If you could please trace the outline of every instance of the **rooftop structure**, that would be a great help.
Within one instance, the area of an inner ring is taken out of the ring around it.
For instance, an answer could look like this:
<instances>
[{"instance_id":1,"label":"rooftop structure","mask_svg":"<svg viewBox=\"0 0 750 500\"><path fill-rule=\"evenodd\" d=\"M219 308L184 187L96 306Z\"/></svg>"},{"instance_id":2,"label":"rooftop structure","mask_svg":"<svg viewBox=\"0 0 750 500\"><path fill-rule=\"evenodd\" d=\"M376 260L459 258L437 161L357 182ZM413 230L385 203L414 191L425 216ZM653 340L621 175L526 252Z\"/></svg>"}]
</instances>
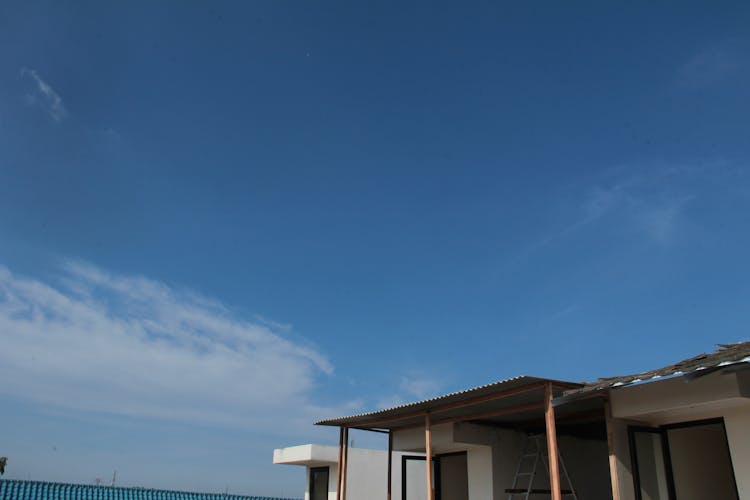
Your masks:
<instances>
[{"instance_id":1,"label":"rooftop structure","mask_svg":"<svg viewBox=\"0 0 750 500\"><path fill-rule=\"evenodd\" d=\"M8 479L0 479L0 500L294 500L271 497L235 495L226 494L204 493L142 488L138 487L121 487L37 481Z\"/></svg>"}]
</instances>

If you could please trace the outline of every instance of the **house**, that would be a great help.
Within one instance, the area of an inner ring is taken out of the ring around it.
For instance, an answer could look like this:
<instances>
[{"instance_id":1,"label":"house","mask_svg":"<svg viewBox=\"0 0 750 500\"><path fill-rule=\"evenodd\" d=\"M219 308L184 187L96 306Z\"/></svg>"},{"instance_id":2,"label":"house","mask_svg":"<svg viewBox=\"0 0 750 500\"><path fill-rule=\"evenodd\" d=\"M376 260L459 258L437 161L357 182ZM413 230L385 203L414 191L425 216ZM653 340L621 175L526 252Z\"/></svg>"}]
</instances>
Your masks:
<instances>
[{"instance_id":1,"label":"house","mask_svg":"<svg viewBox=\"0 0 750 500\"><path fill-rule=\"evenodd\" d=\"M340 442L335 454L335 497L311 495L308 500L363 498L346 487L348 477L368 473L370 465L360 466L348 449L348 429L361 429L388 433L388 451L379 459L385 461L385 498L389 500L485 500L542 498L588 500L662 500L733 499L750 500L750 342L720 346L715 353L700 355L654 371L581 383L526 376L521 376L389 409L320 421L318 425L339 427Z\"/></svg>"},{"instance_id":2,"label":"house","mask_svg":"<svg viewBox=\"0 0 750 500\"><path fill-rule=\"evenodd\" d=\"M336 500L338 475L339 447L309 444L273 450L273 464L280 464L306 466L306 483L305 500L317 499ZM383 450L356 448L350 446L346 449L348 468L346 489L350 497L360 500L382 500L386 497L388 476L387 465L387 452ZM407 472L398 467L393 467L391 471L393 483L399 484L403 483L402 474L410 474L408 482L420 484L424 488L424 482L418 482L425 474L418 475L411 469ZM392 452L394 463L399 463L404 458L415 456L408 453ZM415 455L424 459L424 454Z\"/></svg>"}]
</instances>

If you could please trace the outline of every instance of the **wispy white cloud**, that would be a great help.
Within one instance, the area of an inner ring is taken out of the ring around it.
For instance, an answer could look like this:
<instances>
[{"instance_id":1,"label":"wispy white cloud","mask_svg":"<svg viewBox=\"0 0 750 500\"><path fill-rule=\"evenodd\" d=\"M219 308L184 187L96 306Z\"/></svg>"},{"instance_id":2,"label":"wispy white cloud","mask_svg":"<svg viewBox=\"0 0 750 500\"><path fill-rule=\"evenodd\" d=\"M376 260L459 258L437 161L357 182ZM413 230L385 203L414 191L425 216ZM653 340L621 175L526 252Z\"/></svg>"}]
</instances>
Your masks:
<instances>
[{"instance_id":1,"label":"wispy white cloud","mask_svg":"<svg viewBox=\"0 0 750 500\"><path fill-rule=\"evenodd\" d=\"M217 301L143 277L116 275L82 262L67 262L61 280L52 282L18 276L5 268L0 268L0 393L74 411L92 412L270 429L286 425L305 425L323 414L340 411L316 407L311 402L317 378L334 370L330 362L319 350L281 336L269 326L244 320Z\"/></svg>"},{"instance_id":2,"label":"wispy white cloud","mask_svg":"<svg viewBox=\"0 0 750 500\"><path fill-rule=\"evenodd\" d=\"M25 96L28 104L38 104L46 110L53 120L59 123L68 115L67 111L59 94L45 81L41 78L36 70L30 69L25 67L21 69L21 77L30 79L33 83L34 87L30 93Z\"/></svg>"},{"instance_id":3,"label":"wispy white cloud","mask_svg":"<svg viewBox=\"0 0 750 500\"><path fill-rule=\"evenodd\" d=\"M431 378L402 377L399 389L408 395L418 399L425 399L437 395L441 386L437 381Z\"/></svg>"},{"instance_id":4,"label":"wispy white cloud","mask_svg":"<svg viewBox=\"0 0 750 500\"><path fill-rule=\"evenodd\" d=\"M584 215L573 225L577 227L587 225L609 218L616 218L623 228L629 228L655 242L664 245L669 244L677 235L677 230L684 212L694 195L680 191L673 191L660 185L659 173L655 177L639 175L617 182L609 187L593 186L585 196L582 208Z\"/></svg>"},{"instance_id":5,"label":"wispy white cloud","mask_svg":"<svg viewBox=\"0 0 750 500\"><path fill-rule=\"evenodd\" d=\"M392 407L401 405L418 400L427 399L439 395L442 388L441 383L434 378L420 374L409 374L401 377L397 392L381 398L376 402L375 406L379 409Z\"/></svg>"},{"instance_id":6,"label":"wispy white cloud","mask_svg":"<svg viewBox=\"0 0 750 500\"><path fill-rule=\"evenodd\" d=\"M679 69L678 76L680 83L691 88L702 88L716 83L728 77L734 73L742 66L743 58L739 57L732 52L724 48L718 47L712 47L701 50L696 54Z\"/></svg>"},{"instance_id":7,"label":"wispy white cloud","mask_svg":"<svg viewBox=\"0 0 750 500\"><path fill-rule=\"evenodd\" d=\"M647 169L636 169L636 173L627 173L629 169L614 169L597 182L582 184L570 189L565 198L556 205L555 214L568 214L567 222L561 221L550 229L540 238L526 247L506 265L510 267L551 245L586 234L590 231L605 229L630 233L640 241L647 241L666 247L679 239L681 228L686 224L686 215L691 203L698 195L695 189L696 183L717 182L716 172L724 168L718 164L704 167L671 167L657 166Z\"/></svg>"},{"instance_id":8,"label":"wispy white cloud","mask_svg":"<svg viewBox=\"0 0 750 500\"><path fill-rule=\"evenodd\" d=\"M664 245L671 243L675 238L685 209L689 202L696 197L692 195L680 195L678 196L669 196L656 203L650 203L646 201L636 199L632 200L634 213L638 225L652 240Z\"/></svg>"}]
</instances>

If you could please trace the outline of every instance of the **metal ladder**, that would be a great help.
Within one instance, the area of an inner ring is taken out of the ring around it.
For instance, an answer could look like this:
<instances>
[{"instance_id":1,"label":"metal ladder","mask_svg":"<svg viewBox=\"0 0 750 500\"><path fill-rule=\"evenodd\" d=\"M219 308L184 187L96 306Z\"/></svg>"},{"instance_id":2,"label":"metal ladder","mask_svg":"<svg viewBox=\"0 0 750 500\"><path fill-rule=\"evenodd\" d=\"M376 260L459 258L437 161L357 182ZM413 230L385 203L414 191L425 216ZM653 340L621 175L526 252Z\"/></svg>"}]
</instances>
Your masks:
<instances>
[{"instance_id":1,"label":"metal ladder","mask_svg":"<svg viewBox=\"0 0 750 500\"><path fill-rule=\"evenodd\" d=\"M544 443L545 435L527 435L526 442L518 463L512 487L506 491L508 495L508 500L529 499L531 495L550 494L550 490L537 489L533 488L540 461L549 475L549 465L547 461L546 447ZM558 461L560 465L562 496L573 500L578 500L561 454L558 448ZM563 487L567 484L568 488Z\"/></svg>"}]
</instances>

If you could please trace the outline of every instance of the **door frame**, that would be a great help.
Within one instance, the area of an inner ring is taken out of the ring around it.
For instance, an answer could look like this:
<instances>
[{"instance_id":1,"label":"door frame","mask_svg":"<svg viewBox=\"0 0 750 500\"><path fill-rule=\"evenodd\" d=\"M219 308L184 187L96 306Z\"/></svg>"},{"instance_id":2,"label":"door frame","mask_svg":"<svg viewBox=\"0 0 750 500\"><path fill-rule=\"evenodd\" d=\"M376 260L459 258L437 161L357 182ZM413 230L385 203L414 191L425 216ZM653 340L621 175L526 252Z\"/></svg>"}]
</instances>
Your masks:
<instances>
[{"instance_id":1,"label":"door frame","mask_svg":"<svg viewBox=\"0 0 750 500\"><path fill-rule=\"evenodd\" d=\"M652 427L637 425L628 425L628 436L629 448L631 459L632 473L636 500L642 500L638 464L635 443L635 432L648 432L659 434L661 439L663 457L666 476L669 500L676 500L676 493L669 445L668 432L669 430L719 424L721 425L728 453L728 457L734 489L738 498L740 498L737 486L734 466L731 455L731 451L725 424L723 417L681 422Z\"/></svg>"},{"instance_id":2,"label":"door frame","mask_svg":"<svg viewBox=\"0 0 750 500\"><path fill-rule=\"evenodd\" d=\"M330 492L330 466L320 466L316 467L309 467L309 479L308 488L310 499L313 500L313 496L314 492L313 487L313 482L314 472L320 472L325 471L326 475L326 493L327 491L326 500L329 492Z\"/></svg>"},{"instance_id":3,"label":"door frame","mask_svg":"<svg viewBox=\"0 0 750 500\"><path fill-rule=\"evenodd\" d=\"M441 500L441 488L440 481L441 477L440 466L440 458L443 457L463 455L467 457L467 476L468 474L468 457L467 451L459 451L457 452L444 453L434 455L432 460L434 473L433 476L435 496L435 500ZM402 474L401 479L401 496L402 500L406 500L407 488L407 460L427 461L425 455L402 455L401 466L401 470Z\"/></svg>"},{"instance_id":4,"label":"door frame","mask_svg":"<svg viewBox=\"0 0 750 500\"><path fill-rule=\"evenodd\" d=\"M459 452L442 453L444 454L435 455L434 459L435 467L435 500L442 500L441 475L441 458L453 456L463 456L467 457L466 461L467 473L467 490L468 488L468 456L467 451L457 451Z\"/></svg>"}]
</instances>

